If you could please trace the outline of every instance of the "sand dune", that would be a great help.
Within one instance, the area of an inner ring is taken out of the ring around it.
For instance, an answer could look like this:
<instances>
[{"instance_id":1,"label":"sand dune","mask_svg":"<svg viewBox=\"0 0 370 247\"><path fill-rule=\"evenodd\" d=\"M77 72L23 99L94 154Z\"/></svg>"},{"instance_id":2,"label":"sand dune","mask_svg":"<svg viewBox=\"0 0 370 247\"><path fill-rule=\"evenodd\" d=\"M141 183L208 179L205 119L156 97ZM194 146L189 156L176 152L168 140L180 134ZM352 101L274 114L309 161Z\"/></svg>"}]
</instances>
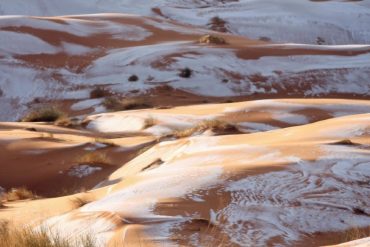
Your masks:
<instances>
[{"instance_id":1,"label":"sand dune","mask_svg":"<svg viewBox=\"0 0 370 247\"><path fill-rule=\"evenodd\" d=\"M93 202L62 215L53 217L41 223L68 237L92 232L101 246L121 240L128 247L140 241L144 246L158 246L182 244L188 246L202 246L208 243L220 244L223 240L229 246L242 246L246 243L255 246L272 246L277 244L293 246L314 246L341 243L337 236L354 227L365 228L369 224L368 200L370 193L367 183L369 179L368 154L370 120L368 101L340 100L296 100L260 101L219 105L210 105L176 108L165 110L142 110L91 116L89 126L100 118L118 127L117 120L127 115L162 117L167 125L196 120L213 117L230 118L227 114L236 114L244 124L250 118L264 125L280 121L286 125L278 126L273 130L253 129L255 133L214 136L204 135L161 142L121 167L117 166L107 180L85 194L79 194L58 199L49 199L19 204L9 204L10 209L1 213L5 218L12 217L15 212L22 221L30 218L21 215L30 211L34 222L56 214L55 211L40 213L40 209L60 199L58 214L72 209L71 198L82 196L93 198ZM5 125L2 132L4 147L35 158L40 154L31 153L34 147L41 152L68 148L67 139L74 139L73 150L80 155L89 144L86 130L65 134L59 133L54 136L60 142L53 144L50 138L28 141L40 133L14 129L23 125ZM147 133L134 130L131 134L129 143ZM39 176L38 181L46 171L42 169L34 169L33 176ZM310 114L321 111L321 118L309 119ZM22 141L6 139L14 132ZM129 133L120 131L114 133L117 139ZM53 161L64 160L66 156L53 155ZM146 136L137 143L144 143L150 141ZM14 169L22 169L23 165L18 162ZM102 179L97 173L87 175ZM122 165L124 154L121 150L120 161ZM130 126L140 126L123 120ZM306 119L302 123L291 120ZM56 127L48 127L56 132ZM113 149L108 154L113 155Z\"/></svg>"},{"instance_id":2,"label":"sand dune","mask_svg":"<svg viewBox=\"0 0 370 247\"><path fill-rule=\"evenodd\" d=\"M183 104L191 104L203 101L199 97L209 97L211 101L218 102L235 99L239 100L265 98L304 97L324 97L367 98L370 90L366 77L370 74L369 63L370 45L312 45L268 43L226 33L219 33L205 29L158 18L121 14L97 14L87 15L43 18L39 17L5 16L0 19L1 43L0 72L1 105L0 120L16 120L22 117L30 106L35 107L45 104L59 104L71 115L105 112L103 98L91 98L90 92L98 87L104 88L108 95L116 95L122 97L137 97L141 95L150 95L149 102L153 106L173 103L161 100L162 95L168 94L173 90L178 91ZM208 33L224 38L228 44L223 45L201 44L197 42L201 36ZM184 78L178 75L186 66L192 70L191 78ZM130 75L137 75L137 81L129 81ZM17 108L16 114L11 110Z\"/></svg>"},{"instance_id":3,"label":"sand dune","mask_svg":"<svg viewBox=\"0 0 370 247\"><path fill-rule=\"evenodd\" d=\"M51 230L46 234L73 242L83 236L92 236L95 246L310 246L361 247L370 246L370 99L370 1L262 0L159 0L155 1L143 0L14 0L0 2L0 240L8 221L17 228L30 227L33 232ZM11 198L12 194L22 191L24 187L33 192L24 198Z\"/></svg>"}]
</instances>

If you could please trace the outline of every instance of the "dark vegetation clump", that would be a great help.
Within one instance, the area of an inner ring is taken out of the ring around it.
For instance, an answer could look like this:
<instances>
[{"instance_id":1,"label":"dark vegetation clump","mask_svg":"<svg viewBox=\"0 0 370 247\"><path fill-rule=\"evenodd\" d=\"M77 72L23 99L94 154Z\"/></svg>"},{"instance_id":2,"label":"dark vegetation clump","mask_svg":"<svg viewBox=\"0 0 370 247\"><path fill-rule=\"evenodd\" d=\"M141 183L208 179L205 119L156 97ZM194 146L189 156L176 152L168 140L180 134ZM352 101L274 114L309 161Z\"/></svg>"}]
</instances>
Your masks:
<instances>
[{"instance_id":1,"label":"dark vegetation clump","mask_svg":"<svg viewBox=\"0 0 370 247\"><path fill-rule=\"evenodd\" d=\"M96 98L100 98L105 97L109 95L109 91L108 91L105 89L101 87L98 87L94 89L90 92L90 98L92 99Z\"/></svg>"},{"instance_id":2,"label":"dark vegetation clump","mask_svg":"<svg viewBox=\"0 0 370 247\"><path fill-rule=\"evenodd\" d=\"M115 111L119 111L135 109L139 109L151 107L151 105L148 101L143 98L128 98L120 99L117 97L107 97L103 102L104 107L109 110Z\"/></svg>"},{"instance_id":3,"label":"dark vegetation clump","mask_svg":"<svg viewBox=\"0 0 370 247\"><path fill-rule=\"evenodd\" d=\"M32 111L25 115L21 120L23 122L53 122L66 116L66 114L56 107L54 106L45 106L40 108L39 108Z\"/></svg>"},{"instance_id":4,"label":"dark vegetation clump","mask_svg":"<svg viewBox=\"0 0 370 247\"><path fill-rule=\"evenodd\" d=\"M227 25L226 21L218 16L215 16L211 18L207 25L209 29L220 32L227 32Z\"/></svg>"},{"instance_id":5,"label":"dark vegetation clump","mask_svg":"<svg viewBox=\"0 0 370 247\"><path fill-rule=\"evenodd\" d=\"M128 81L133 82L135 82L139 80L138 76L136 75L131 75L128 79Z\"/></svg>"},{"instance_id":6,"label":"dark vegetation clump","mask_svg":"<svg viewBox=\"0 0 370 247\"><path fill-rule=\"evenodd\" d=\"M271 38L264 36L259 37L259 40L262 41L267 42L271 42Z\"/></svg>"},{"instance_id":7,"label":"dark vegetation clump","mask_svg":"<svg viewBox=\"0 0 370 247\"><path fill-rule=\"evenodd\" d=\"M183 68L185 69L180 70L179 76L183 78L190 78L192 74L192 70L188 68Z\"/></svg>"},{"instance_id":8,"label":"dark vegetation clump","mask_svg":"<svg viewBox=\"0 0 370 247\"><path fill-rule=\"evenodd\" d=\"M321 37L317 37L316 42L318 45L322 45L326 43L325 39Z\"/></svg>"}]
</instances>

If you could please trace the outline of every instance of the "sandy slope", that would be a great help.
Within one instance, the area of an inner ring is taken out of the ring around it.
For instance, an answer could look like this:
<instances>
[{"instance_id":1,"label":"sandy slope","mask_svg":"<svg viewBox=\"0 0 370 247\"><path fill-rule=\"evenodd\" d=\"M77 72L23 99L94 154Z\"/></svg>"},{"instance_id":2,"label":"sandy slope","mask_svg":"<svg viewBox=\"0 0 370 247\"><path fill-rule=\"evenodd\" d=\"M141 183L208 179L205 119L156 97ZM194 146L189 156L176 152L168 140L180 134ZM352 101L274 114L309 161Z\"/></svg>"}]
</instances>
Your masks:
<instances>
[{"instance_id":1,"label":"sandy slope","mask_svg":"<svg viewBox=\"0 0 370 247\"><path fill-rule=\"evenodd\" d=\"M86 131L76 131L40 124L22 124L0 123L0 176L1 186L8 189L15 187L20 187L25 186L42 196L55 196L68 194L91 188L103 180L125 162L132 158L136 151L144 146L153 142L154 138L148 137L134 137L120 138L112 140L105 139L94 135ZM99 158L94 158L93 154L98 154Z\"/></svg>"},{"instance_id":2,"label":"sandy slope","mask_svg":"<svg viewBox=\"0 0 370 247\"><path fill-rule=\"evenodd\" d=\"M30 158L40 156L29 152L36 147L40 151L66 149L72 140L81 147L88 145L91 135L98 134L113 135L117 138L129 135L128 143L144 143L150 141L149 137L139 137L149 133L127 129L140 124L131 124L126 118L130 116L143 117L149 116L160 119L152 128L163 129L163 125L180 128L179 122L190 125L200 119L217 117L231 119L230 114L236 115L235 123L245 126L252 121L261 126L276 124L274 130L257 128L242 134L215 136L206 135L161 142L124 165L125 149L118 151L121 163L105 182L89 192L59 198L7 204L8 208L0 212L2 218L22 222L36 222L54 215L42 223L68 237L89 233L95 235L100 246L119 241L127 246L134 246L139 242L144 246L182 245L189 246L205 246L221 244L226 246L312 246L335 244L346 241L344 232L352 228L364 228L370 225L368 208L370 192L368 184L370 176L368 166L369 162L370 128L369 103L365 101L343 100L279 100L257 101L218 105L203 105L160 110L140 110L91 116L85 130L71 130L36 124L32 127L51 131L59 141L53 144L51 139L38 137L39 141L33 140L40 132L20 130L25 124L2 123L1 139L2 147L10 150L14 149ZM73 197L88 197L94 201L74 211L71 201ZM122 127L125 131L118 130L113 133L104 133L111 128L109 124ZM71 155L63 156L54 155L52 159L56 162ZM20 161L12 165L18 169L25 167ZM33 171L33 176L40 176L44 169ZM100 124L106 127L98 129L101 133L92 130ZM55 210L46 209L55 203L59 205ZM82 153L82 148L74 148L75 152ZM88 176L103 179L95 173ZM68 160L64 166L71 166ZM110 157L115 151L109 150Z\"/></svg>"}]
</instances>

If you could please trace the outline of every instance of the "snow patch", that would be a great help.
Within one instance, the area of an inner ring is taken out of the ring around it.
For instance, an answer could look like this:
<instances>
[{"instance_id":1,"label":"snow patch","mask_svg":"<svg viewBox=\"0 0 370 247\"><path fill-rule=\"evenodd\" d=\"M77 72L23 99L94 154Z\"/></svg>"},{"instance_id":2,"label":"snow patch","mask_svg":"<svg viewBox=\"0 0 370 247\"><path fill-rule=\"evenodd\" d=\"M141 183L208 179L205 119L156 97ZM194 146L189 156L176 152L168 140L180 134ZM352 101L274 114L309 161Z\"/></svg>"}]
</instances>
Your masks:
<instances>
[{"instance_id":1,"label":"snow patch","mask_svg":"<svg viewBox=\"0 0 370 247\"><path fill-rule=\"evenodd\" d=\"M94 173L98 171L101 171L102 169L103 168L99 167L87 165L82 164L82 165L75 166L71 168L68 172L68 175L74 177L82 178L93 174Z\"/></svg>"}]
</instances>

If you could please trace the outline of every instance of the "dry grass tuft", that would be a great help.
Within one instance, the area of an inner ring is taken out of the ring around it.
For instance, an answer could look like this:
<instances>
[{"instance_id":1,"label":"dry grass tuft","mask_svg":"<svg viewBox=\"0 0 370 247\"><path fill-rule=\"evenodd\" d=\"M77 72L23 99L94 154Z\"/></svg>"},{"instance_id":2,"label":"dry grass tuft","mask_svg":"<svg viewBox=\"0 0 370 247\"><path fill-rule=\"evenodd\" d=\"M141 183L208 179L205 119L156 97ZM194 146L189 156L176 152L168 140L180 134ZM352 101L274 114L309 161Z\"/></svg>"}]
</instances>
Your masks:
<instances>
[{"instance_id":1,"label":"dry grass tuft","mask_svg":"<svg viewBox=\"0 0 370 247\"><path fill-rule=\"evenodd\" d=\"M211 44L222 45L227 44L224 38L218 36L212 35L205 35L203 36L199 39L200 44L201 43L207 44Z\"/></svg>"},{"instance_id":2,"label":"dry grass tuft","mask_svg":"<svg viewBox=\"0 0 370 247\"><path fill-rule=\"evenodd\" d=\"M95 242L91 236L92 235L87 235L80 238L74 241L62 238L59 234L55 233L50 230L46 229L38 230L34 230L29 227L18 227L12 226L6 221L0 221L0 246L13 247L92 247L96 246Z\"/></svg>"},{"instance_id":3,"label":"dry grass tuft","mask_svg":"<svg viewBox=\"0 0 370 247\"><path fill-rule=\"evenodd\" d=\"M72 204L75 209L79 208L89 203L94 201L93 199L85 196L83 197L74 197L71 201Z\"/></svg>"},{"instance_id":4,"label":"dry grass tuft","mask_svg":"<svg viewBox=\"0 0 370 247\"><path fill-rule=\"evenodd\" d=\"M360 239L365 238L370 236L370 227L361 228L355 227L348 230L346 231L344 235L343 242L348 242Z\"/></svg>"},{"instance_id":5,"label":"dry grass tuft","mask_svg":"<svg viewBox=\"0 0 370 247\"><path fill-rule=\"evenodd\" d=\"M176 131L171 135L177 138L183 138L202 133L207 130L210 130L216 133L220 134L230 132L237 132L237 130L235 126L227 122L215 119L210 119L212 120L205 120L197 124L196 126L186 129Z\"/></svg>"},{"instance_id":6,"label":"dry grass tuft","mask_svg":"<svg viewBox=\"0 0 370 247\"><path fill-rule=\"evenodd\" d=\"M94 151L95 152L90 152L85 154L76 160L77 163L82 164L91 164L91 165L95 164L110 165L113 163L111 159L108 157L106 153L105 153Z\"/></svg>"},{"instance_id":7,"label":"dry grass tuft","mask_svg":"<svg viewBox=\"0 0 370 247\"><path fill-rule=\"evenodd\" d=\"M104 107L108 109L108 110L117 111L127 110L136 109L146 108L150 107L150 105L145 99L141 98L132 98L120 99L116 97L107 97L103 102Z\"/></svg>"},{"instance_id":8,"label":"dry grass tuft","mask_svg":"<svg viewBox=\"0 0 370 247\"><path fill-rule=\"evenodd\" d=\"M80 125L80 124L79 120L75 118L71 118L66 116L62 116L62 117L55 121L54 123L56 126L65 127L75 127Z\"/></svg>"},{"instance_id":9,"label":"dry grass tuft","mask_svg":"<svg viewBox=\"0 0 370 247\"><path fill-rule=\"evenodd\" d=\"M14 188L10 189L6 194L5 192L4 199L7 201L14 201L30 199L37 199L39 198L36 194L24 187L20 187L18 188Z\"/></svg>"},{"instance_id":10,"label":"dry grass tuft","mask_svg":"<svg viewBox=\"0 0 370 247\"><path fill-rule=\"evenodd\" d=\"M66 117L66 114L56 107L54 106L44 106L46 107L39 108L32 111L25 116L20 120L23 122L53 122L64 117Z\"/></svg>"},{"instance_id":11,"label":"dry grass tuft","mask_svg":"<svg viewBox=\"0 0 370 247\"><path fill-rule=\"evenodd\" d=\"M154 126L156 122L154 118L152 117L148 117L150 118L146 118L144 124L144 129Z\"/></svg>"}]
</instances>

